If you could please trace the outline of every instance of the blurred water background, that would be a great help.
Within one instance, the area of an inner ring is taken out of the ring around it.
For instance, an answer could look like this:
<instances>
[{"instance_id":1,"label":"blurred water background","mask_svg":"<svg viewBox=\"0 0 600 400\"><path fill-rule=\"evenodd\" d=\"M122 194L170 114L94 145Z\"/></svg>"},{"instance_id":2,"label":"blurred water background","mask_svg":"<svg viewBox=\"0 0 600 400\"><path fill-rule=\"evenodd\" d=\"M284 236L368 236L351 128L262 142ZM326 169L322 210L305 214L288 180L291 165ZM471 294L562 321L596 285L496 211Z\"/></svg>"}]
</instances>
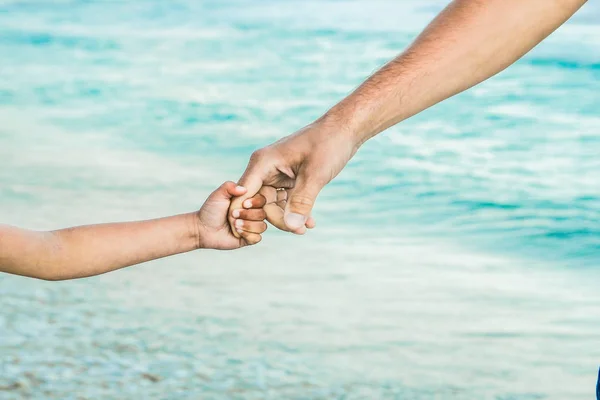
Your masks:
<instances>
[{"instance_id":1,"label":"blurred water background","mask_svg":"<svg viewBox=\"0 0 600 400\"><path fill-rule=\"evenodd\" d=\"M342 174L321 194L315 213L319 228L302 239L269 230L260 246L231 253L197 252L86 280L56 284L0 275L0 399L111 399L156 398L207 399L592 399L600 353L600 224L600 112L600 4L590 1L578 15L520 63L484 84L406 122L366 144ZM69 225L155 217L194 210L221 181L239 178L252 151L308 124L406 46L447 1L315 0L97 1L8 1L0 1L0 222L37 229L52 229Z\"/></svg>"}]
</instances>

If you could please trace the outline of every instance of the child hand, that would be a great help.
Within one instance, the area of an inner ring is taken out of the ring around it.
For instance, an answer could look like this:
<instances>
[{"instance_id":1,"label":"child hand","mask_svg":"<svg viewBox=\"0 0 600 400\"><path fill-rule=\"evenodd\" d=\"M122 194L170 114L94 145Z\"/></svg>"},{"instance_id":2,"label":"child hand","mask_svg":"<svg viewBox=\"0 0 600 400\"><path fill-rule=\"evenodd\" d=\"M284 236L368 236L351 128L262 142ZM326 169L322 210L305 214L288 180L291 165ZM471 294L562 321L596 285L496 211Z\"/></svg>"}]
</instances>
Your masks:
<instances>
[{"instance_id":1,"label":"child hand","mask_svg":"<svg viewBox=\"0 0 600 400\"><path fill-rule=\"evenodd\" d=\"M244 201L243 206L245 208L252 207L256 198L259 196L263 198L265 202L263 209L266 215L266 220L278 229L288 232L290 232L284 221L284 213L286 205L288 192L284 189L279 189L269 186L263 186L254 198ZM314 228L316 224L314 218L309 217L304 227L293 232L297 234L303 234L306 232L306 228L310 229ZM232 216L235 217L234 213L239 212L243 212L243 210L232 210Z\"/></svg>"},{"instance_id":2,"label":"child hand","mask_svg":"<svg viewBox=\"0 0 600 400\"><path fill-rule=\"evenodd\" d=\"M244 206L249 205L243 210L235 210L232 216L236 219L235 225L240 238L235 237L231 231L227 216L232 198L240 196L246 193L246 189L231 182L226 182L211 194L197 214L197 228L199 235L199 248L209 248L223 250L230 250L256 244L262 240L261 234L268 228L264 221L266 214L263 208L266 202L265 196L259 194L245 201Z\"/></svg>"}]
</instances>

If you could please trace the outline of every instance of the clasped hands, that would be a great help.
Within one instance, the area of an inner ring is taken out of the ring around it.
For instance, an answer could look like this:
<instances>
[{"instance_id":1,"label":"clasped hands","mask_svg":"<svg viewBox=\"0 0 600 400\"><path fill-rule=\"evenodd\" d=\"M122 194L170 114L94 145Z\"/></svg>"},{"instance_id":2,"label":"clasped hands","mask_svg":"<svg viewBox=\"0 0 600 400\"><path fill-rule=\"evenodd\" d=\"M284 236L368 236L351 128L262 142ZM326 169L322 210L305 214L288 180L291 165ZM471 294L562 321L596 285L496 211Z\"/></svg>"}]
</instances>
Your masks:
<instances>
[{"instance_id":1,"label":"clasped hands","mask_svg":"<svg viewBox=\"0 0 600 400\"><path fill-rule=\"evenodd\" d=\"M343 168L355 153L358 147L356 142L349 133L324 120L320 120L297 132L253 153L247 168L237 185L245 188L245 194L235 198L231 201L228 218L231 229L234 235L252 244L258 243L260 236L266 229L266 224L255 221L264 219L280 230L302 235L309 229L314 228L316 223L311 213L317 197L323 187L331 181ZM255 208L262 203L262 210Z\"/></svg>"}]
</instances>

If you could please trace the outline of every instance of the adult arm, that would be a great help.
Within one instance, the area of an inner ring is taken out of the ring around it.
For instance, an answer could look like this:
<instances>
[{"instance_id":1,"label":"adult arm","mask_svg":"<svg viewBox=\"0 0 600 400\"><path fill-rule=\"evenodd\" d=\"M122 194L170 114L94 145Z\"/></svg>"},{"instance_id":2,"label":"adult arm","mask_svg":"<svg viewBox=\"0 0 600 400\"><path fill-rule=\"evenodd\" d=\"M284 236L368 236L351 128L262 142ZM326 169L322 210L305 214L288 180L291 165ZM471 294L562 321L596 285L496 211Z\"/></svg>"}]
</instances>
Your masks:
<instances>
[{"instance_id":1,"label":"adult arm","mask_svg":"<svg viewBox=\"0 0 600 400\"><path fill-rule=\"evenodd\" d=\"M359 144L388 128L414 115L435 104L478 84L505 69L527 53L572 16L587 0L455 0L432 22L405 52L378 71L349 96L329 111L328 116L345 124L351 131Z\"/></svg>"},{"instance_id":2,"label":"adult arm","mask_svg":"<svg viewBox=\"0 0 600 400\"><path fill-rule=\"evenodd\" d=\"M264 185L292 187L285 210L285 226L294 233L302 233L319 191L339 173L362 144L373 136L439 102L463 91L498 73L519 59L566 21L584 4L587 0L453 0L430 24L404 52L373 75L345 99L336 105L318 120L292 135L254 153L240 183L249 189L247 195L234 201L231 208L240 208L245 197L253 195Z\"/></svg>"}]
</instances>

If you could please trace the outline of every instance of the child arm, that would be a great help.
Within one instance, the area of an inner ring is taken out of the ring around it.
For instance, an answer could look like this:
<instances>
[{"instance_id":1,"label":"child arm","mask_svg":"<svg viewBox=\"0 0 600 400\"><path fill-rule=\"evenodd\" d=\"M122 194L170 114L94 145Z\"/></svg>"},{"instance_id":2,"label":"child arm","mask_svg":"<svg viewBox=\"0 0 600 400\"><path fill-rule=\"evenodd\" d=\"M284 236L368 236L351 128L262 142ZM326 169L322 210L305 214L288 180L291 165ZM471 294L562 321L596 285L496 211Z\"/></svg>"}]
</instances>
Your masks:
<instances>
[{"instance_id":1,"label":"child arm","mask_svg":"<svg viewBox=\"0 0 600 400\"><path fill-rule=\"evenodd\" d=\"M0 272L4 272L47 280L63 280L94 276L144 262L202 248L229 250L258 243L267 225L263 222L265 214L262 208L266 201L260 194L251 199L251 203L239 218L241 228L237 231L242 237L237 239L230 231L227 216L231 198L245 193L245 189L228 182L211 194L201 209L197 212L146 221L115 223L84 226L48 232L37 232L0 224Z\"/></svg>"},{"instance_id":2,"label":"child arm","mask_svg":"<svg viewBox=\"0 0 600 400\"><path fill-rule=\"evenodd\" d=\"M0 226L0 271L48 280L72 279L96 275L148 261L197 249L199 242L195 226L195 213L187 214L147 221L118 223L84 226L49 232L36 232L8 226Z\"/></svg>"}]
</instances>

